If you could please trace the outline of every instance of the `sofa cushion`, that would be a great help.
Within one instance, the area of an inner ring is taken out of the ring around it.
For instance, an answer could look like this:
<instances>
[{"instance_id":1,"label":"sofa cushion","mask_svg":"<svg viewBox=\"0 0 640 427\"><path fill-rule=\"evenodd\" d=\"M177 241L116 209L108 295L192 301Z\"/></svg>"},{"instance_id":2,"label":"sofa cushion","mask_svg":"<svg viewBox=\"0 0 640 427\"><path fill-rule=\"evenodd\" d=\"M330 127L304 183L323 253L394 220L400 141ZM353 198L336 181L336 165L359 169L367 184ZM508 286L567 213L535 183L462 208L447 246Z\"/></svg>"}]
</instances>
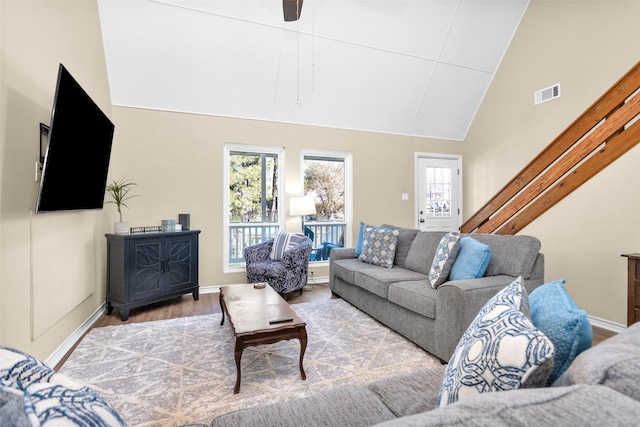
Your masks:
<instances>
[{"instance_id":1,"label":"sofa cushion","mask_svg":"<svg viewBox=\"0 0 640 427\"><path fill-rule=\"evenodd\" d=\"M485 276L492 276L504 274L514 277L521 276L525 279L529 279L531 275L537 256L540 251L541 245L540 241L536 238L532 236L518 235L508 235L478 234L474 233L472 236L482 243L489 245L492 251L492 256L485 272Z\"/></svg>"},{"instance_id":2,"label":"sofa cushion","mask_svg":"<svg viewBox=\"0 0 640 427\"><path fill-rule=\"evenodd\" d=\"M393 303L432 319L435 319L436 290L431 287L429 280L419 280L417 281L407 281L392 283L388 289L388 300Z\"/></svg>"},{"instance_id":3,"label":"sofa cushion","mask_svg":"<svg viewBox=\"0 0 640 427\"><path fill-rule=\"evenodd\" d=\"M29 419L24 406L24 393L18 390L8 386L0 386L0 426L23 427L31 427L32 425Z\"/></svg>"},{"instance_id":4,"label":"sofa cushion","mask_svg":"<svg viewBox=\"0 0 640 427\"><path fill-rule=\"evenodd\" d=\"M519 388L543 386L553 366L554 349L550 340L532 324L520 310L527 297L522 278L518 278L499 292L487 302L464 333L449 362L438 397L438 406L444 406L473 395L485 392L510 390Z\"/></svg>"},{"instance_id":5,"label":"sofa cushion","mask_svg":"<svg viewBox=\"0 0 640 427\"><path fill-rule=\"evenodd\" d=\"M388 268L392 268L394 262L397 239L399 231L394 229L386 229L378 227L372 227L368 226L364 228L363 237L362 251L358 259L363 262Z\"/></svg>"},{"instance_id":6,"label":"sofa cushion","mask_svg":"<svg viewBox=\"0 0 640 427\"><path fill-rule=\"evenodd\" d=\"M429 427L433 426L466 427L520 426L543 427L622 426L636 425L640 415L640 403L618 392L599 386L577 385L573 387L525 389L512 391L507 393L487 393L471 397L455 404L403 418L379 423L377 427Z\"/></svg>"},{"instance_id":7,"label":"sofa cushion","mask_svg":"<svg viewBox=\"0 0 640 427\"><path fill-rule=\"evenodd\" d=\"M463 280L483 277L492 255L491 248L487 245L467 236L461 238L460 243L460 250L451 269L449 276L449 280Z\"/></svg>"},{"instance_id":8,"label":"sofa cushion","mask_svg":"<svg viewBox=\"0 0 640 427\"><path fill-rule=\"evenodd\" d=\"M555 349L554 366L547 381L547 385L551 385L571 364L577 355L592 346L592 328L585 311L578 308L564 288L565 279L555 281L545 284L535 289L529 296L530 311L533 324L543 332L553 342Z\"/></svg>"},{"instance_id":9,"label":"sofa cushion","mask_svg":"<svg viewBox=\"0 0 640 427\"><path fill-rule=\"evenodd\" d=\"M396 417L401 417L416 414L434 409L439 389L439 385L441 384L446 366L443 365L410 373L397 375L369 383L367 387L378 395L382 402L393 412Z\"/></svg>"},{"instance_id":10,"label":"sofa cushion","mask_svg":"<svg viewBox=\"0 0 640 427\"><path fill-rule=\"evenodd\" d=\"M332 261L332 268L331 272L334 276L339 278L350 284L355 284L355 273L359 270L373 267L369 264L365 263L359 261L358 258L348 258L346 259L341 259Z\"/></svg>"},{"instance_id":11,"label":"sofa cushion","mask_svg":"<svg viewBox=\"0 0 640 427\"><path fill-rule=\"evenodd\" d=\"M376 394L365 387L351 386L345 386L336 389L306 397L279 403L240 410L222 415L213 420L210 427L264 426L297 427L308 425L321 426L368 426L388 420L396 419L394 415L380 400Z\"/></svg>"},{"instance_id":12,"label":"sofa cushion","mask_svg":"<svg viewBox=\"0 0 640 427\"><path fill-rule=\"evenodd\" d=\"M431 267L432 262L435 256L436 250L441 239L447 232L418 232L412 242L404 264L404 268L428 275Z\"/></svg>"},{"instance_id":13,"label":"sofa cushion","mask_svg":"<svg viewBox=\"0 0 640 427\"><path fill-rule=\"evenodd\" d=\"M600 384L611 388L631 397L640 402L640 381L638 381L638 372L640 372L640 323L635 323L619 334L607 339L578 355L566 371L554 382L553 386L565 386L575 384Z\"/></svg>"},{"instance_id":14,"label":"sofa cushion","mask_svg":"<svg viewBox=\"0 0 640 427\"><path fill-rule=\"evenodd\" d=\"M451 232L443 236L438 245L429 273L429 279L433 288L435 289L447 280L451 269L454 263L460 248L459 242L461 237L459 233Z\"/></svg>"},{"instance_id":15,"label":"sofa cushion","mask_svg":"<svg viewBox=\"0 0 640 427\"><path fill-rule=\"evenodd\" d=\"M420 273L398 267L389 269L382 267L365 264L370 267L356 271L354 284L375 294L383 298L387 299L389 285L396 282L418 280L427 280L426 276Z\"/></svg>"},{"instance_id":16,"label":"sofa cushion","mask_svg":"<svg viewBox=\"0 0 640 427\"><path fill-rule=\"evenodd\" d=\"M282 231L278 231L276 234L270 255L270 259L276 261L281 261L286 251L294 248L304 242L305 236L301 234L290 233Z\"/></svg>"}]
</instances>

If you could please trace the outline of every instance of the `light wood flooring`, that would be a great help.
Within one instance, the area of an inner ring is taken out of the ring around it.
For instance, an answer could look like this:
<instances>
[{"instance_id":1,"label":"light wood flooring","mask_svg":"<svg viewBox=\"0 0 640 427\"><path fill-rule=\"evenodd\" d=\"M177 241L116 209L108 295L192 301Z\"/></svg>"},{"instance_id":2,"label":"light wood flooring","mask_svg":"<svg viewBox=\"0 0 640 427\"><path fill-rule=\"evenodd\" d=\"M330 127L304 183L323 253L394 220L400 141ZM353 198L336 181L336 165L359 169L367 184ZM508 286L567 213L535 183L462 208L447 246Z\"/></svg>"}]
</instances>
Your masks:
<instances>
[{"instance_id":1,"label":"light wood flooring","mask_svg":"<svg viewBox=\"0 0 640 427\"><path fill-rule=\"evenodd\" d=\"M194 301L193 297L189 294L162 302L130 310L128 321L120 321L120 311L116 308L111 315L103 315L93 324L87 333L94 328L131 323L135 323L184 317L220 313L219 297L218 293L200 294L198 301ZM291 304L315 301L334 298L328 284L314 284L308 286L301 294L296 292L289 296L287 300ZM593 326L593 341L594 345L614 335L615 332ZM55 367L55 371L60 368L77 345L77 343Z\"/></svg>"}]
</instances>

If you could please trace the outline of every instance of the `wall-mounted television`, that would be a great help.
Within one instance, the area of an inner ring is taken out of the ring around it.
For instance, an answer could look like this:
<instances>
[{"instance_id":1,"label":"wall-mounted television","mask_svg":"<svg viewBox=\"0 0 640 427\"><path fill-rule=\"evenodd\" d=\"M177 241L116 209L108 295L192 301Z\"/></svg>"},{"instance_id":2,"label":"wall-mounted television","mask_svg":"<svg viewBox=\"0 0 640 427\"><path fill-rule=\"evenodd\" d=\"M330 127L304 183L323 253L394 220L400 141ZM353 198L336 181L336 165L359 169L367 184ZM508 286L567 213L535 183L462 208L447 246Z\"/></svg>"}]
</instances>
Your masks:
<instances>
[{"instance_id":1,"label":"wall-mounted television","mask_svg":"<svg viewBox=\"0 0 640 427\"><path fill-rule=\"evenodd\" d=\"M114 125L61 63L58 74L51 119L43 163L36 208L37 213L60 211L89 210L102 209L104 200L111 149L114 132Z\"/></svg>"}]
</instances>

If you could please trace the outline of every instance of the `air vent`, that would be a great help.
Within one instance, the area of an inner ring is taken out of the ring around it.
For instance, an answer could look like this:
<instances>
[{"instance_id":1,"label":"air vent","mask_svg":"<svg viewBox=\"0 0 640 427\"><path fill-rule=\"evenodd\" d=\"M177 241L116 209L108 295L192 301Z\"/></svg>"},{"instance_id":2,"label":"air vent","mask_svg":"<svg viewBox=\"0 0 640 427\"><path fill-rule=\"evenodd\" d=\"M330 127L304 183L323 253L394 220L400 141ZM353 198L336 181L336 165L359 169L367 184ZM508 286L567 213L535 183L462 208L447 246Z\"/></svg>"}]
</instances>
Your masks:
<instances>
[{"instance_id":1,"label":"air vent","mask_svg":"<svg viewBox=\"0 0 640 427\"><path fill-rule=\"evenodd\" d=\"M535 92L534 97L534 101L535 105L560 97L560 85L559 83L544 89Z\"/></svg>"}]
</instances>

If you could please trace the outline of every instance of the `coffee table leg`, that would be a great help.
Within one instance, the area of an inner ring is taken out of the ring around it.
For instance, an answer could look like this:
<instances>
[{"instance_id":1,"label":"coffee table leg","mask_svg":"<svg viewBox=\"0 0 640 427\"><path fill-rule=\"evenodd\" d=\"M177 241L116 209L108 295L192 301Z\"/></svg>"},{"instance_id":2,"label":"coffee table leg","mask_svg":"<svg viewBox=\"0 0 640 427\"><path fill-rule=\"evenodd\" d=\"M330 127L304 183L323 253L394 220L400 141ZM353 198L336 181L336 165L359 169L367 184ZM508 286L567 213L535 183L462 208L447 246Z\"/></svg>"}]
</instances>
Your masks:
<instances>
[{"instance_id":1,"label":"coffee table leg","mask_svg":"<svg viewBox=\"0 0 640 427\"><path fill-rule=\"evenodd\" d=\"M237 374L236 383L234 389L234 395L239 393L241 377L241 358L243 350L242 343L238 342L237 337L234 341L234 354L236 366Z\"/></svg>"},{"instance_id":2,"label":"coffee table leg","mask_svg":"<svg viewBox=\"0 0 640 427\"><path fill-rule=\"evenodd\" d=\"M306 380L306 375L303 368L303 359L307 344L307 337L306 328L303 326L300 330L300 338L299 338L301 350L300 348L300 352L299 365L302 380Z\"/></svg>"},{"instance_id":3,"label":"coffee table leg","mask_svg":"<svg viewBox=\"0 0 640 427\"><path fill-rule=\"evenodd\" d=\"M222 314L222 317L220 325L222 325L224 324L225 316L225 309L223 301L222 291L220 291L219 296L219 303Z\"/></svg>"}]
</instances>

